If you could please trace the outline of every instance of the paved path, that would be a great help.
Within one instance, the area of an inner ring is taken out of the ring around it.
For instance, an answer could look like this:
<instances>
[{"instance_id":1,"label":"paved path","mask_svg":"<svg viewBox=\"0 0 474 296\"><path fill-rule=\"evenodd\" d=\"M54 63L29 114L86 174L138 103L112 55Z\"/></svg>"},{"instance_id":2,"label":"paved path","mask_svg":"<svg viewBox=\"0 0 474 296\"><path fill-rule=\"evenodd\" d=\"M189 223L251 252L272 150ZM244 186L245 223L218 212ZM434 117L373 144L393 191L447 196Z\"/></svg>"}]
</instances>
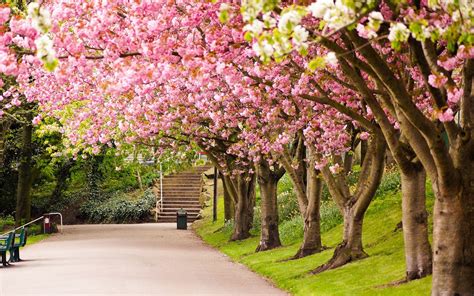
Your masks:
<instances>
[{"instance_id":1,"label":"paved path","mask_svg":"<svg viewBox=\"0 0 474 296\"><path fill-rule=\"evenodd\" d=\"M249 295L286 295L266 281L239 264L233 263L222 254L201 242L192 231L177 231L174 224L140 224L138 225L90 225L65 227L64 233L56 235L24 249L21 255L25 261L8 268L0 268L0 296L33 295Z\"/></svg>"}]
</instances>

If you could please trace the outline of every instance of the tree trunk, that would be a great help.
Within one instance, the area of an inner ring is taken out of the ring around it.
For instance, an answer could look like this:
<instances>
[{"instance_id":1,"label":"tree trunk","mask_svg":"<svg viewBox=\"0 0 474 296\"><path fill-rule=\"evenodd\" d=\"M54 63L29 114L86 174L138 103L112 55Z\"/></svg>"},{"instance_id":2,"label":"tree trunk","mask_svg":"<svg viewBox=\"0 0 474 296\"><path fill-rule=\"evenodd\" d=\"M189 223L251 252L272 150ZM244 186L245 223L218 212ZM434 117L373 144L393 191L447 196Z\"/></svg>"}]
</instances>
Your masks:
<instances>
[{"instance_id":1,"label":"tree trunk","mask_svg":"<svg viewBox=\"0 0 474 296\"><path fill-rule=\"evenodd\" d=\"M272 171L266 161L263 161L258 165L257 176L261 194L261 237L260 242L256 250L256 252L273 249L281 246L281 241L280 241L278 225L279 220L277 202L277 188L278 182L283 175Z\"/></svg>"},{"instance_id":2,"label":"tree trunk","mask_svg":"<svg viewBox=\"0 0 474 296\"><path fill-rule=\"evenodd\" d=\"M344 170L346 174L348 174L352 171L353 161L353 152L351 151L346 153L345 152L344 159Z\"/></svg>"},{"instance_id":3,"label":"tree trunk","mask_svg":"<svg viewBox=\"0 0 474 296\"><path fill-rule=\"evenodd\" d=\"M136 171L137 175L137 179L140 191L141 190L143 190L143 184L140 171L140 168L137 167Z\"/></svg>"},{"instance_id":4,"label":"tree trunk","mask_svg":"<svg viewBox=\"0 0 474 296\"><path fill-rule=\"evenodd\" d=\"M360 150L361 152L360 161L361 165L362 165L366 157L367 152L368 148L368 144L366 140L361 140L360 144L361 146Z\"/></svg>"},{"instance_id":5,"label":"tree trunk","mask_svg":"<svg viewBox=\"0 0 474 296\"><path fill-rule=\"evenodd\" d=\"M431 247L428 238L428 215L425 204L426 200L425 190L426 174L421 164L419 168L415 168L408 173L401 171L402 197L402 217L403 233L405 245L406 273L407 280L412 280L422 278L432 273L432 258Z\"/></svg>"},{"instance_id":6,"label":"tree trunk","mask_svg":"<svg viewBox=\"0 0 474 296\"><path fill-rule=\"evenodd\" d=\"M238 176L231 181L235 184L236 193L236 197L234 221L234 230L230 240L233 241L239 240L243 240L250 237L250 230L252 227L254 210L255 200L255 176L253 173L250 177L247 173L242 175Z\"/></svg>"},{"instance_id":7,"label":"tree trunk","mask_svg":"<svg viewBox=\"0 0 474 296\"><path fill-rule=\"evenodd\" d=\"M32 175L32 136L33 128L31 124L26 124L23 126L22 137L22 144L19 169L18 174L17 194L16 207L15 222L17 226L21 225L22 220L31 220L31 197Z\"/></svg>"},{"instance_id":8,"label":"tree trunk","mask_svg":"<svg viewBox=\"0 0 474 296\"><path fill-rule=\"evenodd\" d=\"M235 206L229 191L228 185L225 180L225 179L222 174L220 174L223 185L224 209L224 221L226 222L231 220L234 216L234 210Z\"/></svg>"},{"instance_id":9,"label":"tree trunk","mask_svg":"<svg viewBox=\"0 0 474 296\"><path fill-rule=\"evenodd\" d=\"M336 268L356 260L362 259L368 256L363 249L362 240L362 233L363 219L368 207L375 196L376 191L379 186L383 175L386 146L384 138L377 132L369 142L368 148L354 193L352 194L345 176L339 172L333 175L330 171L328 165L322 169L322 175L328 187L330 194L338 206L343 216L344 223L343 228L343 241L335 250L333 256L330 260L313 271L313 273L319 273L327 270ZM342 162L341 157L335 156L333 158L337 164Z\"/></svg>"},{"instance_id":10,"label":"tree trunk","mask_svg":"<svg viewBox=\"0 0 474 296\"><path fill-rule=\"evenodd\" d=\"M66 189L67 189L68 185L67 181L71 174L71 169L74 164L73 160L68 159L60 164L58 171L56 175L56 185L54 190L52 194L52 200L53 202L57 202L61 200L62 195Z\"/></svg>"},{"instance_id":11,"label":"tree trunk","mask_svg":"<svg viewBox=\"0 0 474 296\"><path fill-rule=\"evenodd\" d=\"M294 258L302 258L306 256L320 252L323 250L320 227L320 204L323 184L321 179L318 176L318 172L314 168L314 163L310 163L308 167L308 181L307 188L308 204L306 212L304 215L304 232L303 241L301 246Z\"/></svg>"},{"instance_id":12,"label":"tree trunk","mask_svg":"<svg viewBox=\"0 0 474 296\"><path fill-rule=\"evenodd\" d=\"M474 168L474 162L465 160L465 164L459 164L462 166L460 179L462 183L458 186L453 186L446 182L442 183L441 181L432 184L435 189L436 198L434 210L433 248L434 252L433 263L432 295L474 295Z\"/></svg>"}]
</instances>

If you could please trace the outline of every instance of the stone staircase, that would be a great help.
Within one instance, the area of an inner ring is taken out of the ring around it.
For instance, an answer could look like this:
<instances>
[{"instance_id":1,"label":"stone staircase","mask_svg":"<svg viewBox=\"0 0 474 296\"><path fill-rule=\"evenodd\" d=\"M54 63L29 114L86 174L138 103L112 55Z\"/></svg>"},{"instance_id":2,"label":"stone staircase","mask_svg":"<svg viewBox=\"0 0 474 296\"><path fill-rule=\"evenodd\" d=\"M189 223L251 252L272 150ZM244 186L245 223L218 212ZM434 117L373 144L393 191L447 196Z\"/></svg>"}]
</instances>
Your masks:
<instances>
[{"instance_id":1,"label":"stone staircase","mask_svg":"<svg viewBox=\"0 0 474 296\"><path fill-rule=\"evenodd\" d=\"M188 212L188 222L193 222L198 219L201 208L200 198L203 184L202 181L203 173L211 168L211 166L199 166L179 173L166 176L163 177L163 206L159 212L157 222L166 223L176 223L176 212L182 208ZM160 184L158 179L155 188L155 193L157 197L157 203L160 199Z\"/></svg>"}]
</instances>

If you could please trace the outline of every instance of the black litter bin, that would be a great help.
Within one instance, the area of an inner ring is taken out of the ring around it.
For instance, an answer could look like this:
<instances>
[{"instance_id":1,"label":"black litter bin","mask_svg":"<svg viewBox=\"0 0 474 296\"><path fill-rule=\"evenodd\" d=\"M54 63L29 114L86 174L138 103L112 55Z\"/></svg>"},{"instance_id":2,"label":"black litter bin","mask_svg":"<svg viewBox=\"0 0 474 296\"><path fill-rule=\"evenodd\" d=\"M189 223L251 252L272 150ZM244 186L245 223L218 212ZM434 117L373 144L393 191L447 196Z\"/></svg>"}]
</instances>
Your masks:
<instances>
[{"instance_id":1,"label":"black litter bin","mask_svg":"<svg viewBox=\"0 0 474 296\"><path fill-rule=\"evenodd\" d=\"M177 229L181 229L186 230L187 228L187 212L182 208L177 211Z\"/></svg>"}]
</instances>

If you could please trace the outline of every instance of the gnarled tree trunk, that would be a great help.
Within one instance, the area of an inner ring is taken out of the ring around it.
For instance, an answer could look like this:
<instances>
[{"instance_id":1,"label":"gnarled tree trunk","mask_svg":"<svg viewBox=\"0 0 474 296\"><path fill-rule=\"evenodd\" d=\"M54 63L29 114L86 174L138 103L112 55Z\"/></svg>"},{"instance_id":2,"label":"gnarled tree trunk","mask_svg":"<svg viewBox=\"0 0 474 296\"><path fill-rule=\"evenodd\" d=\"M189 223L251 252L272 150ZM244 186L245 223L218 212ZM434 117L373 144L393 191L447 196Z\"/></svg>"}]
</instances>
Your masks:
<instances>
[{"instance_id":1,"label":"gnarled tree trunk","mask_svg":"<svg viewBox=\"0 0 474 296\"><path fill-rule=\"evenodd\" d=\"M325 181L332 196L342 213L344 222L342 243L337 246L332 258L326 263L314 270L313 273L319 273L323 271L339 267L347 263L361 259L368 256L363 249L362 238L362 232L363 220L365 213L373 198L380 183L383 174L385 153L386 147L385 141L381 134L376 133L370 141L368 147L367 153L365 157L355 192L351 193L343 171L333 175L327 166L322 169L322 174ZM334 157L336 163L342 163L341 157Z\"/></svg>"},{"instance_id":2,"label":"gnarled tree trunk","mask_svg":"<svg viewBox=\"0 0 474 296\"><path fill-rule=\"evenodd\" d=\"M308 169L308 180L307 187L308 205L304 217L304 229L303 242L294 258L302 258L309 255L317 253L323 250L321 237L320 218L320 204L323 184L321 179L318 175L319 172L314 168L314 162L310 162Z\"/></svg>"},{"instance_id":3,"label":"gnarled tree trunk","mask_svg":"<svg viewBox=\"0 0 474 296\"><path fill-rule=\"evenodd\" d=\"M234 228L233 233L230 239L232 241L239 240L243 240L250 237L250 231L252 227L255 201L255 174L249 173L245 173L234 177L225 176L229 191L234 200L235 205L234 214Z\"/></svg>"},{"instance_id":4,"label":"gnarled tree trunk","mask_svg":"<svg viewBox=\"0 0 474 296\"><path fill-rule=\"evenodd\" d=\"M234 216L234 210L235 206L228 187L229 186L226 182L225 179L222 174L219 174L221 178L223 184L223 188L224 208L224 221L226 222L232 220Z\"/></svg>"},{"instance_id":5,"label":"gnarled tree trunk","mask_svg":"<svg viewBox=\"0 0 474 296\"><path fill-rule=\"evenodd\" d=\"M298 144L293 157L295 161L292 160L291 153L286 150L282 158L282 164L287 172L291 180L295 190L301 214L304 220L304 236L302 244L297 252L291 259L298 259L323 251L320 229L320 211L321 181L316 174L318 174L314 167L314 161L310 155L310 160L309 164L305 164L306 150L304 147L303 139L301 136L298 140ZM295 169L291 163L297 162L299 166ZM311 153L310 149L307 153Z\"/></svg>"},{"instance_id":6,"label":"gnarled tree trunk","mask_svg":"<svg viewBox=\"0 0 474 296\"><path fill-rule=\"evenodd\" d=\"M418 168L414 168L411 172L401 172L402 198L402 218L403 232L405 247L406 273L407 280L419 279L432 273L432 258L431 247L428 238L428 214L426 210L426 197L425 190L426 174L421 164Z\"/></svg>"},{"instance_id":7,"label":"gnarled tree trunk","mask_svg":"<svg viewBox=\"0 0 474 296\"><path fill-rule=\"evenodd\" d=\"M434 253L433 260L433 278L432 295L474 295L474 168L474 149L471 149L471 159L463 158L459 157L458 168L459 175L457 178L453 177L453 181L449 180L439 180L433 184L436 197L434 211L433 248ZM460 180L458 184L454 180L456 179Z\"/></svg>"},{"instance_id":8,"label":"gnarled tree trunk","mask_svg":"<svg viewBox=\"0 0 474 296\"><path fill-rule=\"evenodd\" d=\"M278 169L276 171L272 171L268 163L264 160L262 160L257 167L257 179L260 187L261 197L261 238L258 246L256 252L273 249L281 246L281 241L280 241L278 225L279 220L277 202L277 188L278 182L284 173L284 170Z\"/></svg>"}]
</instances>

